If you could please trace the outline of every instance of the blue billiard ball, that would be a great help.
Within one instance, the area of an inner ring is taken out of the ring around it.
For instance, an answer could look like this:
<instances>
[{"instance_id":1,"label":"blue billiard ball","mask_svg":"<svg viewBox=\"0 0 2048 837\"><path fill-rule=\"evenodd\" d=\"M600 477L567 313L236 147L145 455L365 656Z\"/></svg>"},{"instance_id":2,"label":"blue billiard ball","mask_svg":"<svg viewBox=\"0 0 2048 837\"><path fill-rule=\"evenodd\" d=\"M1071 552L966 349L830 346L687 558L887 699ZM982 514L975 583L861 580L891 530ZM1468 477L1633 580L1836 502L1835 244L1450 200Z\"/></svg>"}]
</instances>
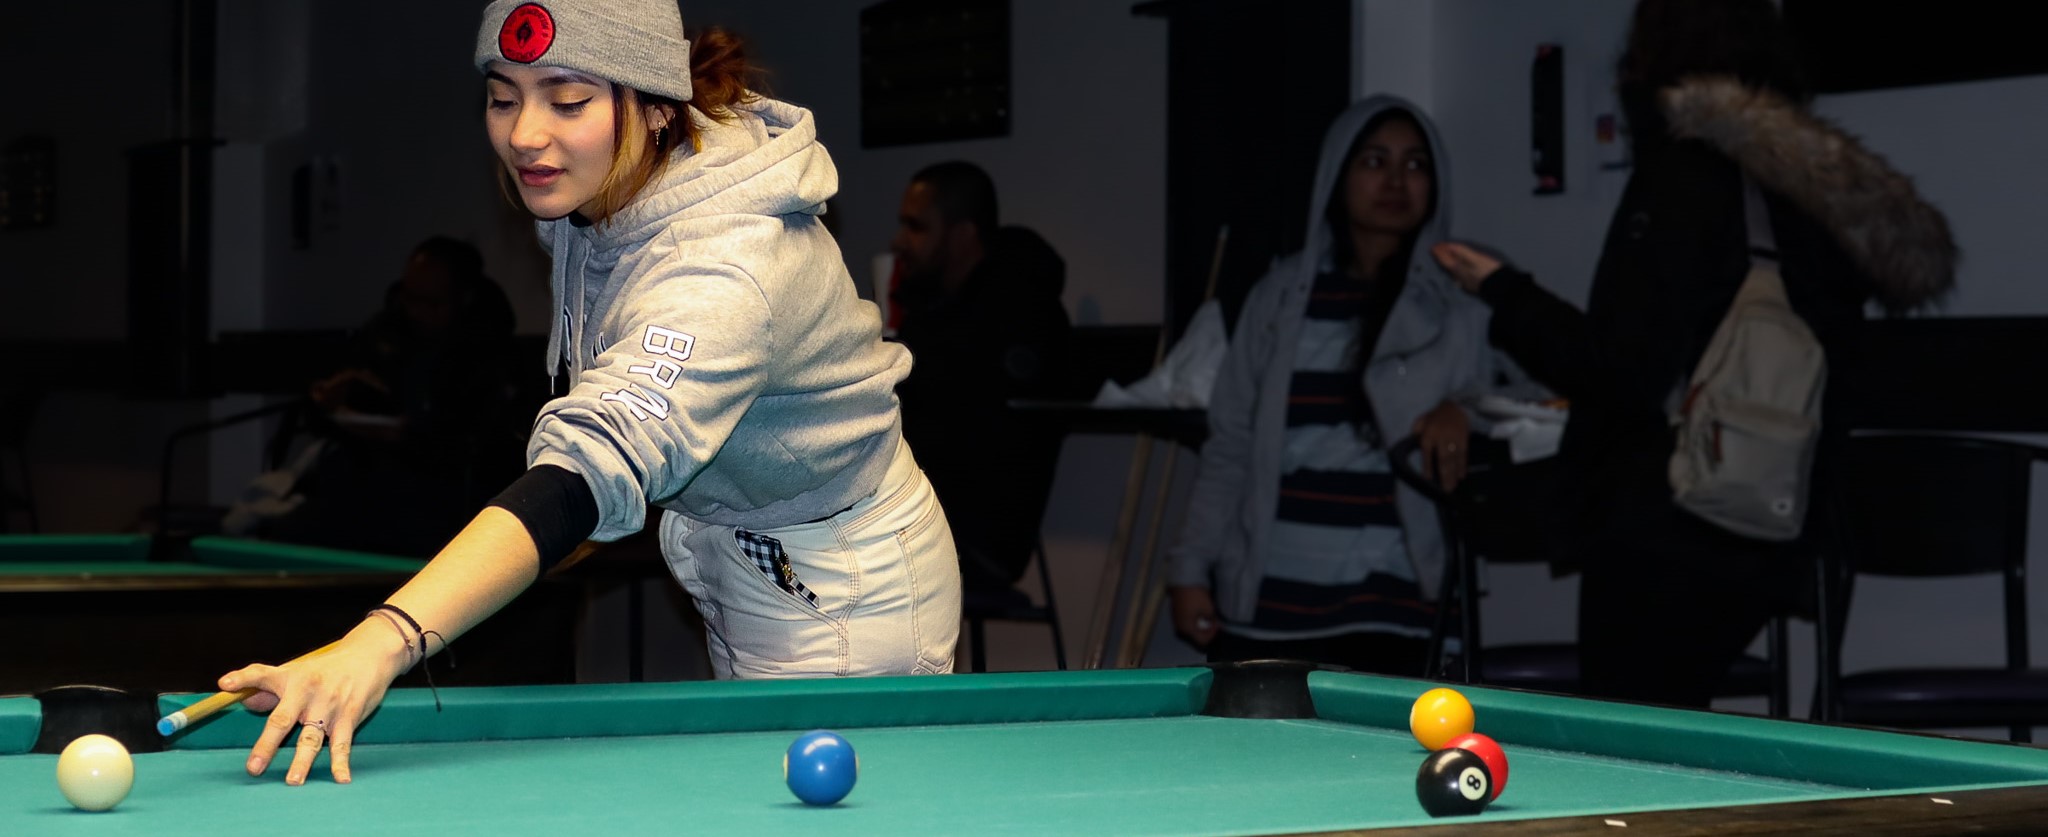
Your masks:
<instances>
[{"instance_id":1,"label":"blue billiard ball","mask_svg":"<svg viewBox=\"0 0 2048 837\"><path fill-rule=\"evenodd\" d=\"M851 745L841 735L825 730L815 730L798 737L786 752L784 762L785 779L790 790L804 803L812 805L832 805L845 797L855 784L858 772L857 757Z\"/></svg>"}]
</instances>

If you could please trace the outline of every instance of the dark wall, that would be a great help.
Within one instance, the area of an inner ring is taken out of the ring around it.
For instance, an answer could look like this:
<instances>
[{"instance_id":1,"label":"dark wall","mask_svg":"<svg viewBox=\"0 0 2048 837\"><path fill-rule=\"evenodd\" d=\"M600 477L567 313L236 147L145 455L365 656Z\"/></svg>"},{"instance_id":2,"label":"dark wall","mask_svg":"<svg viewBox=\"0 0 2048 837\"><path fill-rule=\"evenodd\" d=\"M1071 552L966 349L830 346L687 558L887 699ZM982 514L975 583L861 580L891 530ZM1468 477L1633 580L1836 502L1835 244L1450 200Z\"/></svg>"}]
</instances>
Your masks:
<instances>
[{"instance_id":1,"label":"dark wall","mask_svg":"<svg viewBox=\"0 0 2048 837\"><path fill-rule=\"evenodd\" d=\"M1783 12L1805 66L1818 93L1839 93L2048 74L2048 50L2043 50L2037 21L2042 8L2037 4L1980 0L1951 0L1936 6L1891 0L1783 0Z\"/></svg>"},{"instance_id":2,"label":"dark wall","mask_svg":"<svg viewBox=\"0 0 2048 837\"><path fill-rule=\"evenodd\" d=\"M1166 17L1169 27L1167 327L1176 337L1205 298L1221 228L1230 227L1215 290L1231 323L1245 294L1275 257L1301 248L1313 176L1325 128L1350 101L1352 5L1348 0L1292 0L1282 3L1253 0L1172 0L1139 5L1138 12Z\"/></svg>"},{"instance_id":3,"label":"dark wall","mask_svg":"<svg viewBox=\"0 0 2048 837\"><path fill-rule=\"evenodd\" d=\"M8 3L6 26L0 26L0 70L19 87L0 126L0 143L30 134L54 140L55 223L46 226L0 233L0 339L53 338L119 338L124 330L127 213L125 149L169 139L175 130L173 114L174 1L105 5L67 3Z\"/></svg>"}]
</instances>

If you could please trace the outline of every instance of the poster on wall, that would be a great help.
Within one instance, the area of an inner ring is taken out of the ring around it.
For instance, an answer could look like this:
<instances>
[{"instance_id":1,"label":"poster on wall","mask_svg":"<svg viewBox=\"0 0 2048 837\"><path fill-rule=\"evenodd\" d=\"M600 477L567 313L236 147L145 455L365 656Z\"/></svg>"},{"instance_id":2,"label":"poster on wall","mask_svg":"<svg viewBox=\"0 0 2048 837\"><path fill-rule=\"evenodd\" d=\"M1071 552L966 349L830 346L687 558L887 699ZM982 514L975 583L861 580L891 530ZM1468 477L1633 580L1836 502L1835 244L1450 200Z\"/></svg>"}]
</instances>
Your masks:
<instances>
[{"instance_id":1,"label":"poster on wall","mask_svg":"<svg viewBox=\"0 0 2048 837\"><path fill-rule=\"evenodd\" d=\"M292 201L291 240L293 249L300 250L310 249L316 234L333 233L341 228L341 178L339 161L332 156L315 155L307 162L294 169L291 178Z\"/></svg>"},{"instance_id":2,"label":"poster on wall","mask_svg":"<svg viewBox=\"0 0 2048 837\"><path fill-rule=\"evenodd\" d=\"M13 139L0 146L0 229L23 229L49 226L54 223L55 203L55 141L47 136L31 135Z\"/></svg>"},{"instance_id":3,"label":"poster on wall","mask_svg":"<svg viewBox=\"0 0 2048 837\"><path fill-rule=\"evenodd\" d=\"M861 144L867 148L1008 136L1011 116L1009 0L885 0L860 11Z\"/></svg>"},{"instance_id":4,"label":"poster on wall","mask_svg":"<svg viewBox=\"0 0 2048 837\"><path fill-rule=\"evenodd\" d=\"M1557 44L1541 44L1537 48L1532 68L1531 158L1535 181L1535 195L1560 194L1565 189L1564 68L1563 47Z\"/></svg>"}]
</instances>

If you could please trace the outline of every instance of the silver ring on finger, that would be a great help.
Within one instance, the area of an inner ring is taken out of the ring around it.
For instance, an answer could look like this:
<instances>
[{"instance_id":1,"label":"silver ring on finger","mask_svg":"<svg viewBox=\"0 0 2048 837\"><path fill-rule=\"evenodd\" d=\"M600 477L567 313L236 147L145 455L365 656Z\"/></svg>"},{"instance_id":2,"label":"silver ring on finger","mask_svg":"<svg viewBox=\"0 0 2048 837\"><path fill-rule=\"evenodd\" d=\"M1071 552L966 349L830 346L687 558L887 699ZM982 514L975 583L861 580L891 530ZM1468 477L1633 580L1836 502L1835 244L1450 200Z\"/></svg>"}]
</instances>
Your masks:
<instances>
[{"instance_id":1,"label":"silver ring on finger","mask_svg":"<svg viewBox=\"0 0 2048 837\"><path fill-rule=\"evenodd\" d=\"M306 730L325 736L328 732L327 727L327 721L322 719L304 721L303 725Z\"/></svg>"}]
</instances>

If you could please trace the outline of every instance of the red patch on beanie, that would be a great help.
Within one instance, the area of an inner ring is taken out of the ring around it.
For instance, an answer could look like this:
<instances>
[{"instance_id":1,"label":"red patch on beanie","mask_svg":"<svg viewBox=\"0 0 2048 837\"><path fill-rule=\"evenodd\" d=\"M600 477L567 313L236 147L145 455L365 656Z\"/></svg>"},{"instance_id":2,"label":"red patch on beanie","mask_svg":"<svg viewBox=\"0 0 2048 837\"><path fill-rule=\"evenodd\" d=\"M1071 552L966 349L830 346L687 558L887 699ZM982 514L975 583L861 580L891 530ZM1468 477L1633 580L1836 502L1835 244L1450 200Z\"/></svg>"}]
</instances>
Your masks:
<instances>
[{"instance_id":1,"label":"red patch on beanie","mask_svg":"<svg viewBox=\"0 0 2048 837\"><path fill-rule=\"evenodd\" d=\"M528 3L515 8L504 22L498 37L499 49L506 59L523 64L531 63L541 58L552 44L555 28L552 16L544 7L536 3Z\"/></svg>"}]
</instances>

